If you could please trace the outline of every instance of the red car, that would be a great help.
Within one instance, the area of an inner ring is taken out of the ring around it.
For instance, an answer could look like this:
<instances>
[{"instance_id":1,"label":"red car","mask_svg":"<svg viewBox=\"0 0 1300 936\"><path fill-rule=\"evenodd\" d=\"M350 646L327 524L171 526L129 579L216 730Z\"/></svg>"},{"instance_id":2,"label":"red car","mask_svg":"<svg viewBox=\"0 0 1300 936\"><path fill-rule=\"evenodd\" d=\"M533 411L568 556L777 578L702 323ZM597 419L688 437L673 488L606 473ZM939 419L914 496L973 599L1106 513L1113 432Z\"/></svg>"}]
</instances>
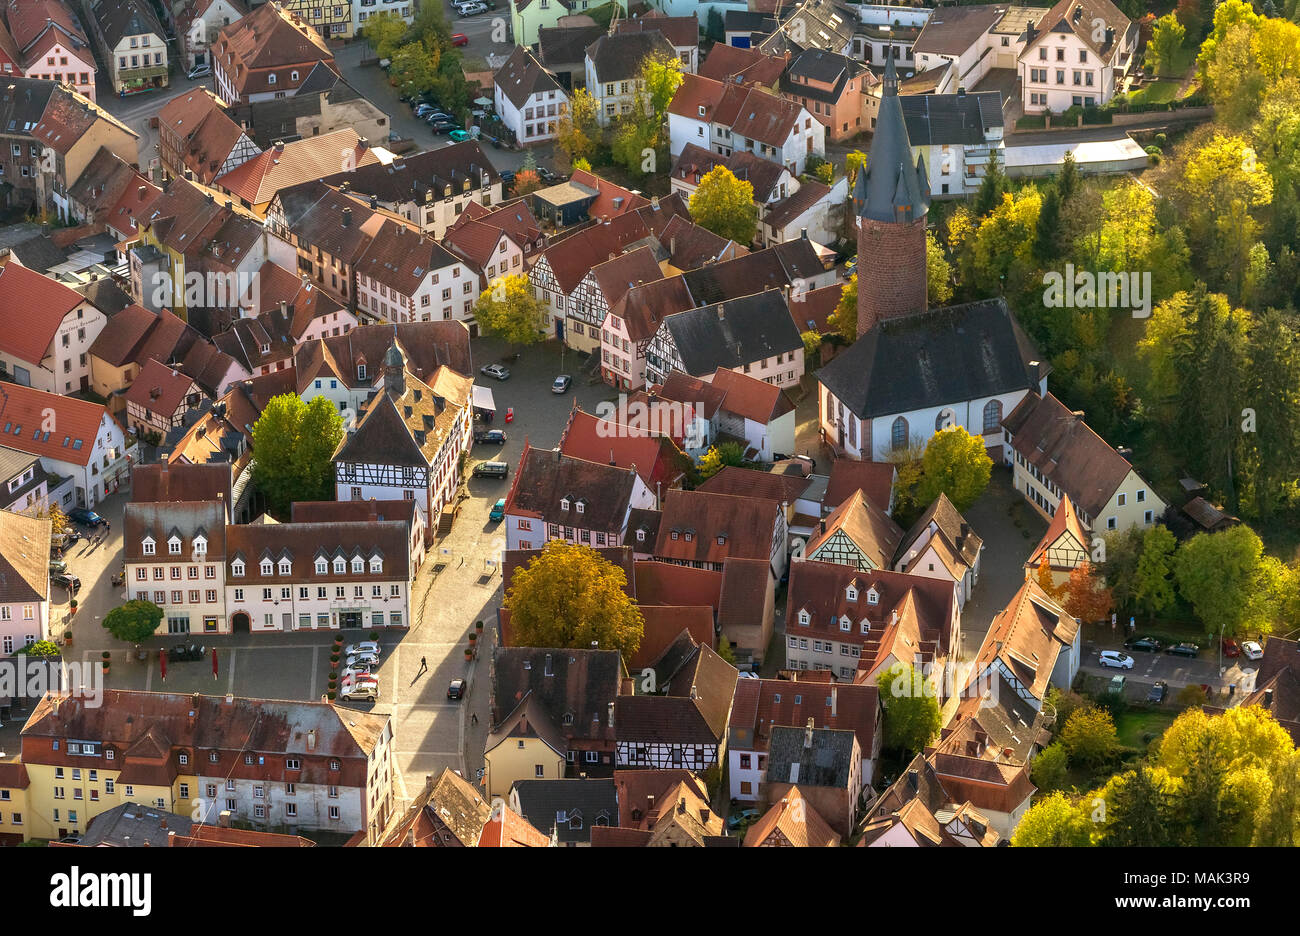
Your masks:
<instances>
[{"instance_id":1,"label":"red car","mask_svg":"<svg viewBox=\"0 0 1300 936\"><path fill-rule=\"evenodd\" d=\"M455 33L451 35L451 41L453 45L458 47L467 46L469 42L469 39L467 35L462 33Z\"/></svg>"},{"instance_id":2,"label":"red car","mask_svg":"<svg viewBox=\"0 0 1300 936\"><path fill-rule=\"evenodd\" d=\"M1234 639L1228 638L1224 638L1222 642L1222 651L1224 656L1230 658L1239 656L1241 652L1240 646Z\"/></svg>"}]
</instances>

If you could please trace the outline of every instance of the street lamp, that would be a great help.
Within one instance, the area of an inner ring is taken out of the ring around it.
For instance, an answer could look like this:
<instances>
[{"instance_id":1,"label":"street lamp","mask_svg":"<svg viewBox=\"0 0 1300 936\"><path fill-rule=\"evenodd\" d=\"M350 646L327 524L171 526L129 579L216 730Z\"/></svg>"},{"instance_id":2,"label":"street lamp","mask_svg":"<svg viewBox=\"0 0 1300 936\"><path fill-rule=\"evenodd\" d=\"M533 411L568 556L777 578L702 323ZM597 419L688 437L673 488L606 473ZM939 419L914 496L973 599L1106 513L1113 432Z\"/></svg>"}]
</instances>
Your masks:
<instances>
[{"instance_id":1,"label":"street lamp","mask_svg":"<svg viewBox=\"0 0 1300 936\"><path fill-rule=\"evenodd\" d=\"M1221 623L1220 636L1218 644L1219 664L1219 675L1222 680L1225 671L1223 664L1223 632L1226 621Z\"/></svg>"}]
</instances>

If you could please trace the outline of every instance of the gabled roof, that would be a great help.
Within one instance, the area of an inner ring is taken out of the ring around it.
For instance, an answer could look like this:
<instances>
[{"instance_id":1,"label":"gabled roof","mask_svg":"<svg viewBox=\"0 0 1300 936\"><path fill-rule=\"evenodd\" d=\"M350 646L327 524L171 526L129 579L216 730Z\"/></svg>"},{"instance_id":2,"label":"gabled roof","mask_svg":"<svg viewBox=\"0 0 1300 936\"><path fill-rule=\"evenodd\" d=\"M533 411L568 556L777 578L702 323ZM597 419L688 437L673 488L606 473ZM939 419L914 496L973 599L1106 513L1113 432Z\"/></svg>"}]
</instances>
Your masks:
<instances>
[{"instance_id":1,"label":"gabled roof","mask_svg":"<svg viewBox=\"0 0 1300 936\"><path fill-rule=\"evenodd\" d=\"M1096 518L1133 469L1132 465L1083 421L1082 414L1072 412L1049 392L1044 398L1031 391L1003 421L1003 426L1011 435L1011 446L1050 481L1067 494L1088 517Z\"/></svg>"},{"instance_id":2,"label":"gabled roof","mask_svg":"<svg viewBox=\"0 0 1300 936\"><path fill-rule=\"evenodd\" d=\"M969 568L973 568L983 544L981 537L974 531L944 493L940 494L914 523L900 542L894 558L895 563L911 561L913 546L933 523L947 548L947 557Z\"/></svg>"},{"instance_id":3,"label":"gabled roof","mask_svg":"<svg viewBox=\"0 0 1300 936\"><path fill-rule=\"evenodd\" d=\"M538 518L547 522L611 532L620 532L638 478L635 471L564 455L558 451L533 448L526 444L505 509L506 515Z\"/></svg>"},{"instance_id":4,"label":"gabled roof","mask_svg":"<svg viewBox=\"0 0 1300 936\"><path fill-rule=\"evenodd\" d=\"M0 266L0 351L19 361L38 366L45 360L65 316L87 300L68 286L14 262Z\"/></svg>"},{"instance_id":5,"label":"gabled roof","mask_svg":"<svg viewBox=\"0 0 1300 936\"><path fill-rule=\"evenodd\" d=\"M515 721L514 714L525 701L531 705L531 728L544 731L558 742L562 754L571 740L612 741L615 737L614 727L610 723L609 706L619 695L622 666L618 650L605 650L514 647L497 647L492 654L489 751L503 740L502 728Z\"/></svg>"},{"instance_id":6,"label":"gabled roof","mask_svg":"<svg viewBox=\"0 0 1300 936\"><path fill-rule=\"evenodd\" d=\"M727 558L770 560L779 502L770 500L711 493L706 491L674 489L667 492L662 503L662 517L654 555L661 560L722 563Z\"/></svg>"},{"instance_id":7,"label":"gabled roof","mask_svg":"<svg viewBox=\"0 0 1300 936\"><path fill-rule=\"evenodd\" d=\"M1009 8L1008 4L990 4L971 6L953 6L937 8L929 17L913 45L913 54L932 54L952 56L960 56L1003 19Z\"/></svg>"},{"instance_id":8,"label":"gabled roof","mask_svg":"<svg viewBox=\"0 0 1300 936\"><path fill-rule=\"evenodd\" d=\"M512 801L517 798L521 816L544 835L553 833L560 844L589 842L593 827L613 825L617 820L618 807L613 778L575 779L548 780L538 779L517 780L512 787Z\"/></svg>"},{"instance_id":9,"label":"gabled roof","mask_svg":"<svg viewBox=\"0 0 1300 936\"><path fill-rule=\"evenodd\" d=\"M806 279L825 272L825 268L810 240L799 238L766 249L753 252L741 257L684 273L686 283L697 305L706 305L753 295L761 291L795 285L796 281Z\"/></svg>"},{"instance_id":10,"label":"gabled roof","mask_svg":"<svg viewBox=\"0 0 1300 936\"><path fill-rule=\"evenodd\" d=\"M525 819L506 804L501 803L484 826L478 841L478 847L551 847L551 839L531 825Z\"/></svg>"},{"instance_id":11,"label":"gabled roof","mask_svg":"<svg viewBox=\"0 0 1300 936\"><path fill-rule=\"evenodd\" d=\"M73 12L60 0L8 0L4 7L4 16L14 42L22 54L21 62L25 71L36 61L38 55L55 42L64 43L79 53L86 49L85 58L94 60L88 51L88 41L85 33Z\"/></svg>"},{"instance_id":12,"label":"gabled roof","mask_svg":"<svg viewBox=\"0 0 1300 936\"><path fill-rule=\"evenodd\" d=\"M787 59L785 54L770 55L754 48L744 49L717 42L700 65L698 74L703 77L725 82L770 87L777 83L786 65Z\"/></svg>"},{"instance_id":13,"label":"gabled roof","mask_svg":"<svg viewBox=\"0 0 1300 936\"><path fill-rule=\"evenodd\" d=\"M874 685L830 685L802 684L782 679L740 679L737 684L730 724L729 746L741 751L767 751L774 727L804 728L810 719L816 728L832 728L853 732L857 738L862 757L869 758L875 749L875 735L880 726L881 712L878 687Z\"/></svg>"},{"instance_id":14,"label":"gabled roof","mask_svg":"<svg viewBox=\"0 0 1300 936\"><path fill-rule=\"evenodd\" d=\"M445 768L436 778L430 777L428 783L383 841L383 845L391 847L427 847L453 844L447 836L463 847L476 847L485 826L493 814L493 810L477 790L450 768Z\"/></svg>"},{"instance_id":15,"label":"gabled roof","mask_svg":"<svg viewBox=\"0 0 1300 936\"><path fill-rule=\"evenodd\" d=\"M200 501L224 500L227 505L231 505L231 473L228 465L193 465L160 463L133 466L131 502Z\"/></svg>"},{"instance_id":16,"label":"gabled roof","mask_svg":"<svg viewBox=\"0 0 1300 936\"><path fill-rule=\"evenodd\" d=\"M762 425L767 425L795 410L795 405L781 388L720 366L715 372L711 382L725 393L722 408L731 413Z\"/></svg>"},{"instance_id":17,"label":"gabled roof","mask_svg":"<svg viewBox=\"0 0 1300 936\"><path fill-rule=\"evenodd\" d=\"M654 251L642 245L615 258L596 265L590 270L608 305L613 306L633 288L663 278L659 265L655 260Z\"/></svg>"},{"instance_id":18,"label":"gabled roof","mask_svg":"<svg viewBox=\"0 0 1300 936\"><path fill-rule=\"evenodd\" d=\"M422 205L427 199L438 201L446 196L448 187L457 195L464 190L466 181L473 188L488 187L500 181L500 177L477 140L468 140L429 151L397 157L386 163L373 159L358 162L355 168L327 175L321 180L330 185L339 185L346 181L350 192L363 196L375 196L382 202L399 204L412 201Z\"/></svg>"},{"instance_id":19,"label":"gabled roof","mask_svg":"<svg viewBox=\"0 0 1300 936\"><path fill-rule=\"evenodd\" d=\"M377 460L384 464L429 468L435 464L443 445L455 430L460 415L469 404L472 379L445 367L440 367L427 384L405 369L403 360L403 384L389 386L390 380L385 366L382 389L367 402L356 429L347 436L333 457L336 463L373 463Z\"/></svg>"},{"instance_id":20,"label":"gabled roof","mask_svg":"<svg viewBox=\"0 0 1300 936\"><path fill-rule=\"evenodd\" d=\"M811 483L810 479L797 476L779 474L736 466L724 466L721 470L703 483L697 486L697 491L768 500L781 504L791 503L805 492Z\"/></svg>"},{"instance_id":21,"label":"gabled roof","mask_svg":"<svg viewBox=\"0 0 1300 936\"><path fill-rule=\"evenodd\" d=\"M721 237L681 215L677 215L671 218L658 240L668 252L668 261L672 266L682 270L696 269L714 262L718 262L747 254L748 248L733 241Z\"/></svg>"},{"instance_id":22,"label":"gabled roof","mask_svg":"<svg viewBox=\"0 0 1300 936\"><path fill-rule=\"evenodd\" d=\"M699 24L698 15L693 12L688 16L667 16L660 10L655 9L636 19L620 18L613 24L615 35L627 33L658 31L675 47L697 46L699 41Z\"/></svg>"},{"instance_id":23,"label":"gabled roof","mask_svg":"<svg viewBox=\"0 0 1300 936\"><path fill-rule=\"evenodd\" d=\"M261 6L221 30L213 46L213 58L232 80L241 100L251 94L275 90L290 90L287 73L284 80L273 87L267 83L267 75L270 69L298 66L300 71L308 70L317 63L322 63L336 71L333 55L324 39L312 28L278 5L268 3Z\"/></svg>"},{"instance_id":24,"label":"gabled roof","mask_svg":"<svg viewBox=\"0 0 1300 936\"><path fill-rule=\"evenodd\" d=\"M102 425L109 416L103 405L4 382L0 387L0 444L30 454L83 466L89 463ZM48 416L52 410L54 430L37 433L41 427L52 424Z\"/></svg>"},{"instance_id":25,"label":"gabled roof","mask_svg":"<svg viewBox=\"0 0 1300 936\"><path fill-rule=\"evenodd\" d=\"M370 228L370 239L355 265L357 275L371 278L387 286L402 296L413 298L431 272L453 268L459 260L434 239L409 222L376 217Z\"/></svg>"},{"instance_id":26,"label":"gabled roof","mask_svg":"<svg viewBox=\"0 0 1300 936\"><path fill-rule=\"evenodd\" d=\"M343 165L367 166L382 161L351 127L329 133L275 146L243 163L216 179L213 184L254 206L268 203L277 191L305 181L318 179Z\"/></svg>"},{"instance_id":27,"label":"gabled roof","mask_svg":"<svg viewBox=\"0 0 1300 936\"><path fill-rule=\"evenodd\" d=\"M887 569L892 568L893 558L903 535L901 528L882 510L867 499L860 489L853 493L822 521L820 529L807 544L805 553L811 556L837 533L844 533L876 568Z\"/></svg>"},{"instance_id":28,"label":"gabled roof","mask_svg":"<svg viewBox=\"0 0 1300 936\"><path fill-rule=\"evenodd\" d=\"M554 69L564 66L581 66L584 61L586 48L607 32L607 28L598 25L586 26L552 27L543 26L538 29L538 61L547 68Z\"/></svg>"},{"instance_id":29,"label":"gabled roof","mask_svg":"<svg viewBox=\"0 0 1300 936\"><path fill-rule=\"evenodd\" d=\"M149 4L143 0L95 0L90 5L88 12L102 32L109 48L114 50L125 37L151 34L163 39L166 34Z\"/></svg>"},{"instance_id":30,"label":"gabled roof","mask_svg":"<svg viewBox=\"0 0 1300 936\"><path fill-rule=\"evenodd\" d=\"M1031 50L1054 33L1070 33L1091 49L1105 63L1109 63L1120 42L1136 25L1109 0L1060 0L1052 8L1044 13L1035 28L1035 35L1027 42L1021 58L1025 58Z\"/></svg>"},{"instance_id":31,"label":"gabled roof","mask_svg":"<svg viewBox=\"0 0 1300 936\"><path fill-rule=\"evenodd\" d=\"M641 560L634 563L637 600L640 605L711 606L716 610L719 606L723 574L714 571L649 560Z\"/></svg>"},{"instance_id":32,"label":"gabled roof","mask_svg":"<svg viewBox=\"0 0 1300 936\"><path fill-rule=\"evenodd\" d=\"M974 682L999 661L1035 699L1042 699L1047 689L1059 655L1071 647L1078 633L1079 624L1031 579L1025 582L1002 611L996 615L985 637L970 672Z\"/></svg>"},{"instance_id":33,"label":"gabled roof","mask_svg":"<svg viewBox=\"0 0 1300 936\"><path fill-rule=\"evenodd\" d=\"M568 182L596 190L597 196L587 209L590 217L605 220L611 220L621 215L637 212L647 227L652 227L652 220L639 210L653 205L649 199L611 181L582 169L575 169ZM668 198L659 200L661 207L670 207L674 199Z\"/></svg>"},{"instance_id":34,"label":"gabled roof","mask_svg":"<svg viewBox=\"0 0 1300 936\"><path fill-rule=\"evenodd\" d=\"M738 677L736 669L727 663L706 645L699 645L673 670L659 673L658 687L662 690L667 686L667 695L619 696L615 701L615 720L619 739L639 743L720 743L724 737Z\"/></svg>"},{"instance_id":35,"label":"gabled roof","mask_svg":"<svg viewBox=\"0 0 1300 936\"><path fill-rule=\"evenodd\" d=\"M745 832L744 847L761 847L775 832L790 847L834 847L840 845L840 836L833 831L811 803L806 800L796 784Z\"/></svg>"},{"instance_id":36,"label":"gabled roof","mask_svg":"<svg viewBox=\"0 0 1300 936\"><path fill-rule=\"evenodd\" d=\"M46 600L49 596L49 562L52 527L52 520L0 510L0 603L9 604Z\"/></svg>"},{"instance_id":37,"label":"gabled roof","mask_svg":"<svg viewBox=\"0 0 1300 936\"><path fill-rule=\"evenodd\" d=\"M959 145L976 145L984 143L989 129L1003 127L1001 92L993 91L972 93L907 95L900 97L910 143L914 146ZM949 9L976 9L972 7L954 7Z\"/></svg>"},{"instance_id":38,"label":"gabled roof","mask_svg":"<svg viewBox=\"0 0 1300 936\"><path fill-rule=\"evenodd\" d=\"M545 68L527 47L516 46L514 51L494 76L494 82L508 100L520 109L532 95L545 92L559 92L562 98L568 98L552 72Z\"/></svg>"},{"instance_id":39,"label":"gabled roof","mask_svg":"<svg viewBox=\"0 0 1300 936\"><path fill-rule=\"evenodd\" d=\"M851 41L859 19L855 8L837 3L833 0L804 0L791 11L776 10L781 27L759 46L764 51L797 51L801 48L812 47L839 51Z\"/></svg>"},{"instance_id":40,"label":"gabled roof","mask_svg":"<svg viewBox=\"0 0 1300 936\"><path fill-rule=\"evenodd\" d=\"M841 729L778 725L771 728L768 750L767 783L797 783L806 787L823 787L851 790L850 780L861 754L854 731Z\"/></svg>"},{"instance_id":41,"label":"gabled roof","mask_svg":"<svg viewBox=\"0 0 1300 936\"><path fill-rule=\"evenodd\" d=\"M802 349L802 339L791 318L786 300L781 291L771 289L668 316L660 326L671 335L685 371L694 376L712 376L719 368L730 369Z\"/></svg>"},{"instance_id":42,"label":"gabled roof","mask_svg":"<svg viewBox=\"0 0 1300 936\"><path fill-rule=\"evenodd\" d=\"M1037 569L1041 561L1051 548L1064 539L1068 542L1072 536L1075 541L1075 548L1082 548L1086 560L1091 543L1091 539L1081 521L1068 494L1062 493L1061 499L1047 530L1026 562L1026 568Z\"/></svg>"},{"instance_id":43,"label":"gabled roof","mask_svg":"<svg viewBox=\"0 0 1300 936\"><path fill-rule=\"evenodd\" d=\"M645 341L653 337L664 317L693 308L694 303L682 276L674 276L645 283L631 288L611 308L611 313L623 319L630 338L635 341Z\"/></svg>"},{"instance_id":44,"label":"gabled roof","mask_svg":"<svg viewBox=\"0 0 1300 936\"><path fill-rule=\"evenodd\" d=\"M1049 366L1015 319L1002 298L936 309L900 318L884 319L816 374L820 382L858 418L870 419L947 406L1033 388L1049 371Z\"/></svg>"},{"instance_id":45,"label":"gabled roof","mask_svg":"<svg viewBox=\"0 0 1300 936\"><path fill-rule=\"evenodd\" d=\"M575 407L562 431L559 446L562 454L592 462L609 464L624 469L634 468L645 484L653 490L657 483L669 488L681 475L685 455L670 438L640 427L628 426L597 417Z\"/></svg>"},{"instance_id":46,"label":"gabled roof","mask_svg":"<svg viewBox=\"0 0 1300 936\"><path fill-rule=\"evenodd\" d=\"M676 59L676 51L658 28L640 32L618 32L601 36L585 50L586 60L592 63L597 82L602 83L632 79L638 74L642 63L647 57L657 54Z\"/></svg>"},{"instance_id":47,"label":"gabled roof","mask_svg":"<svg viewBox=\"0 0 1300 936\"><path fill-rule=\"evenodd\" d=\"M153 359L149 359L144 364L125 394L127 404L133 403L161 416L169 418L185 405L187 398L195 384L192 378Z\"/></svg>"}]
</instances>

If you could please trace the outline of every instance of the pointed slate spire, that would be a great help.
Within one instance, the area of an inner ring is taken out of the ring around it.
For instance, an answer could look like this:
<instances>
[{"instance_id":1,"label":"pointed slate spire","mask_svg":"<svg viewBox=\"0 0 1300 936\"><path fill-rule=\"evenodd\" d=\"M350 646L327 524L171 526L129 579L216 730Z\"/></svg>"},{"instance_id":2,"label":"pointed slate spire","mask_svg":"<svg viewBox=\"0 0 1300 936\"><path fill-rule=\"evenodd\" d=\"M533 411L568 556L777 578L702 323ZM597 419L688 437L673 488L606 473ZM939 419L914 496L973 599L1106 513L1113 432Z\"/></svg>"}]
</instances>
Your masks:
<instances>
[{"instance_id":1,"label":"pointed slate spire","mask_svg":"<svg viewBox=\"0 0 1300 936\"><path fill-rule=\"evenodd\" d=\"M898 92L898 80L894 58L890 56L887 61L883 82L883 95L866 171L865 197L860 201L855 187L855 209L860 217L882 222L909 223L926 215L930 201L929 185L923 167L913 165L911 149Z\"/></svg>"},{"instance_id":2,"label":"pointed slate spire","mask_svg":"<svg viewBox=\"0 0 1300 936\"><path fill-rule=\"evenodd\" d=\"M395 338L383 359L383 366L384 388L390 396L399 397L405 395L405 371L406 359Z\"/></svg>"}]
</instances>

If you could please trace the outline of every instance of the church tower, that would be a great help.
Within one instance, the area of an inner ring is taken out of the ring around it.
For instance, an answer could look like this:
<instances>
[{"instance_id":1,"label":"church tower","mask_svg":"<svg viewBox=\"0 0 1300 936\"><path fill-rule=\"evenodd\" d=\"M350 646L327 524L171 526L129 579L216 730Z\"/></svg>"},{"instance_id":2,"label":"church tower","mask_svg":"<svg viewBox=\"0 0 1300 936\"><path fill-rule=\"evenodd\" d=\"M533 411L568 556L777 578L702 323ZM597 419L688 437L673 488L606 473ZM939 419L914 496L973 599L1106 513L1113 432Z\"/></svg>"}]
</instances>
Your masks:
<instances>
[{"instance_id":1,"label":"church tower","mask_svg":"<svg viewBox=\"0 0 1300 936\"><path fill-rule=\"evenodd\" d=\"M924 312L927 307L926 246L926 216L930 202L930 188L922 159L912 162L911 149L898 92L898 81L893 56L888 59L883 82L883 95L867 165L858 174L853 194L853 206L857 224L858 258L857 334L862 336L882 320Z\"/></svg>"}]
</instances>

